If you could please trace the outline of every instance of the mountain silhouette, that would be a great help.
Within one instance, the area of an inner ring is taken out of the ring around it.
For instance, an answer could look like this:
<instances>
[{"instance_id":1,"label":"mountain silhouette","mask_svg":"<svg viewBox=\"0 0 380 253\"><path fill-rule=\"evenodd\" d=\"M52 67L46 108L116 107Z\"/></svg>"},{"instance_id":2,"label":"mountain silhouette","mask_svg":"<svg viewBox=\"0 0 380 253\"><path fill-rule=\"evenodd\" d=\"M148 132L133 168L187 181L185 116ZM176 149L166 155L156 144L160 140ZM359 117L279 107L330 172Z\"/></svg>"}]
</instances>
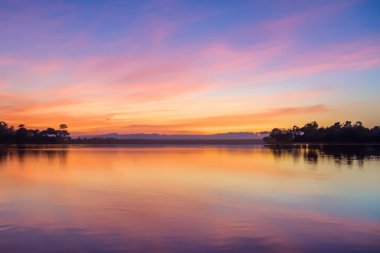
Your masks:
<instances>
[{"instance_id":1,"label":"mountain silhouette","mask_svg":"<svg viewBox=\"0 0 380 253\"><path fill-rule=\"evenodd\" d=\"M168 134L159 134L155 133L151 134L140 133L132 134L125 134L113 133L97 135L88 135L80 136L77 138L99 138L103 139L107 138L118 139L123 139L146 140L254 140L261 139L269 135L269 132L261 132L257 133L247 132L227 132L229 133L224 133L205 135L197 135L175 134L172 135Z\"/></svg>"}]
</instances>

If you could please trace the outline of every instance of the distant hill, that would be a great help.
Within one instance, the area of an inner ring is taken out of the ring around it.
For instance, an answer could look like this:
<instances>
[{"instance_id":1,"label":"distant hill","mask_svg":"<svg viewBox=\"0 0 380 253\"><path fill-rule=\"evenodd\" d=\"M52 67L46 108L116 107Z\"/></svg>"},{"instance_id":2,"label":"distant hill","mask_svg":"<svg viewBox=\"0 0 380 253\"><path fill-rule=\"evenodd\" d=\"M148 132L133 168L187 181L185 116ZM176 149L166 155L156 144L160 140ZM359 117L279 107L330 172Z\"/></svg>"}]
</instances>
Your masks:
<instances>
[{"instance_id":1,"label":"distant hill","mask_svg":"<svg viewBox=\"0 0 380 253\"><path fill-rule=\"evenodd\" d=\"M225 133L206 135L179 135L157 134L146 134L142 133L132 134L122 134L114 133L98 135L90 135L78 136L78 138L99 138L104 139L108 138L117 139L121 139L128 140L126 139L137 140L258 140L263 138L269 135L269 132L261 132L257 133L247 132L228 132L230 133Z\"/></svg>"}]
</instances>

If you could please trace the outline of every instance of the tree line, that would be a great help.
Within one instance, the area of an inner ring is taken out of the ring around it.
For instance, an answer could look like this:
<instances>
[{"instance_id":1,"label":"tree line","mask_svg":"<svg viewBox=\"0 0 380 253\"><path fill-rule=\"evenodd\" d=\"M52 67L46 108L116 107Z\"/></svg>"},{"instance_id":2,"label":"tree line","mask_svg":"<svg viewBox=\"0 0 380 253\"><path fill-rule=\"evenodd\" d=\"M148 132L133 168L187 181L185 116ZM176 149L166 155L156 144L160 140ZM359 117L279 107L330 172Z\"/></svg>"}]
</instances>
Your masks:
<instances>
[{"instance_id":1,"label":"tree line","mask_svg":"<svg viewBox=\"0 0 380 253\"><path fill-rule=\"evenodd\" d=\"M368 128L363 126L362 122L358 121L353 124L350 120L343 123L337 122L331 126L327 127L320 127L316 121L312 122L308 123L302 127L295 126L289 129L283 129L275 128L271 131L269 136L264 138L265 143L367 143L380 142L380 127L376 126L372 128Z\"/></svg>"},{"instance_id":2,"label":"tree line","mask_svg":"<svg viewBox=\"0 0 380 253\"><path fill-rule=\"evenodd\" d=\"M60 124L59 129L55 129L50 127L44 130L33 129L29 129L23 124L21 124L16 128L7 124L6 122L0 120L0 143L5 144L38 144L42 143L47 144L54 144L67 143L71 141L70 134L67 130L68 126L65 124Z\"/></svg>"}]
</instances>

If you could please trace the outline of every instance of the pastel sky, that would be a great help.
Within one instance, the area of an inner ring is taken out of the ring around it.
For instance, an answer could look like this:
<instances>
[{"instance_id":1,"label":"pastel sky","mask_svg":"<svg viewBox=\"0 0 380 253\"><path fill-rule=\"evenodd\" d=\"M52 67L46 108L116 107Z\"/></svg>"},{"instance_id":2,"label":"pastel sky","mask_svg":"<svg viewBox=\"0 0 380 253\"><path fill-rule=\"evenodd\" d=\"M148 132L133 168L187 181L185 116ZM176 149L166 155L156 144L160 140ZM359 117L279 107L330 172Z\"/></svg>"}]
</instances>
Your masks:
<instances>
[{"instance_id":1,"label":"pastel sky","mask_svg":"<svg viewBox=\"0 0 380 253\"><path fill-rule=\"evenodd\" d=\"M322 125L330 125L337 121L360 120L367 126L380 125L380 1L351 0L301 1L236 1L196 1L8 1L0 0L0 120L16 125L23 123L32 128L41 128L66 123L73 134L87 134L117 132L124 133L212 133L234 131L257 131L270 130L274 127L290 127L316 120Z\"/></svg>"}]
</instances>

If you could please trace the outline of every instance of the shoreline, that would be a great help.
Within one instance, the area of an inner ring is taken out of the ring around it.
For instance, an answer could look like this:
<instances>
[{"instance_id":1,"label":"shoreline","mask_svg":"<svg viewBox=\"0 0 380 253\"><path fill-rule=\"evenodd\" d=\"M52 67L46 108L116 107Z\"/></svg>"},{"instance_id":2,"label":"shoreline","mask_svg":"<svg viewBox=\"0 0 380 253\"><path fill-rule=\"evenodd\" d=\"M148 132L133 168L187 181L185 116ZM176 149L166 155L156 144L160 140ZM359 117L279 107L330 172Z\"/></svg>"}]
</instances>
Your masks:
<instances>
[{"instance_id":1,"label":"shoreline","mask_svg":"<svg viewBox=\"0 0 380 253\"><path fill-rule=\"evenodd\" d=\"M74 145L72 146L81 145L123 145L127 146L140 145L262 145L265 143L261 140L128 140L126 139L114 140L94 139L96 140L77 141L77 140L67 143L0 143L0 147L3 146L43 146L50 145L61 146Z\"/></svg>"},{"instance_id":2,"label":"shoreline","mask_svg":"<svg viewBox=\"0 0 380 253\"><path fill-rule=\"evenodd\" d=\"M106 140L97 140L95 141L86 141L66 143L0 143L0 148L5 147L34 147L53 146L57 147L76 146L90 145L93 146L183 146L197 146L208 145L214 146L222 145L220 146L253 145L261 145L267 147L302 147L329 146L379 146L380 144L379 142L373 143L308 143L266 143L261 140L120 140L107 142Z\"/></svg>"}]
</instances>

